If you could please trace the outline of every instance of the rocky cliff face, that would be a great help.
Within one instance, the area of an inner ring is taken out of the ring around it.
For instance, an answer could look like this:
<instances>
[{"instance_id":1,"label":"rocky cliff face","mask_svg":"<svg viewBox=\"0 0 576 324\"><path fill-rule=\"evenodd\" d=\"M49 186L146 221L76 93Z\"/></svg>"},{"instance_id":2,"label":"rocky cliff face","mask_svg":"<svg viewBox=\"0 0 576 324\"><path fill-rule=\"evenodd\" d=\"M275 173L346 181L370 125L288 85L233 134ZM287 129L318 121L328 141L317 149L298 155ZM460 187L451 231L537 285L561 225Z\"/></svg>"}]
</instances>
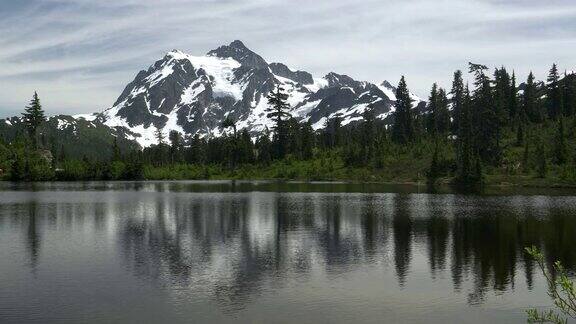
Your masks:
<instances>
[{"instance_id":1,"label":"rocky cliff face","mask_svg":"<svg viewBox=\"0 0 576 324\"><path fill-rule=\"evenodd\" d=\"M170 52L147 69L139 72L136 77L125 89L113 106L97 116L98 121L115 128L124 128L142 147L156 144L154 133L158 127L166 134L173 129L185 135L218 136L224 133L220 123L228 116L237 122L238 129L247 129L254 135L272 126L272 121L266 117L265 111L267 104L266 95L278 85L282 86L288 93L293 116L299 120L310 122L315 129L323 128L326 118L341 116L343 125L359 121L367 108L372 107L378 118L389 120L395 100L395 88L386 81L378 85L353 79L345 75L330 73L322 78L315 78L309 72L292 70L282 63L267 63L265 59L249 49L240 40L208 52L205 56L192 56L176 50ZM415 105L422 104L421 100L414 96Z\"/></svg>"}]
</instances>

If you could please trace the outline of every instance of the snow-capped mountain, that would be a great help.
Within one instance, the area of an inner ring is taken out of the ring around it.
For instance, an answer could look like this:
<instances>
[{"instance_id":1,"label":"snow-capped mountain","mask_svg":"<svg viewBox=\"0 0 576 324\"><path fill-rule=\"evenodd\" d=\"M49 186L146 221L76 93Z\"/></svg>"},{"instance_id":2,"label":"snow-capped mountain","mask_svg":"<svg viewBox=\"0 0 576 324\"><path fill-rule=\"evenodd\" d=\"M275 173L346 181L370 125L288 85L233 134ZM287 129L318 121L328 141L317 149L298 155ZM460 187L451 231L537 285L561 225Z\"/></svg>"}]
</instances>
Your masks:
<instances>
[{"instance_id":1,"label":"snow-capped mountain","mask_svg":"<svg viewBox=\"0 0 576 324\"><path fill-rule=\"evenodd\" d=\"M387 119L393 110L395 88L386 81L380 84L357 81L345 75L330 73L322 78L316 78L307 72L294 70L281 63L268 63L260 56L249 49L239 40L209 52L204 56L192 56L177 50L171 51L147 69L139 72L136 77L125 89L113 106L97 116L98 120L111 127L125 127L140 145L148 146L156 143L155 132L158 127L165 133L175 130L185 135L220 136L224 131L220 124L227 116L236 121L238 129L248 129L253 135L273 126L272 121L266 117L267 100L265 96L279 84L288 92L293 116L302 121L309 121L315 129L323 128L327 117L342 116L342 124L346 125L362 119L362 114L370 105L378 118ZM418 97L413 96L415 106L423 103Z\"/></svg>"}]
</instances>

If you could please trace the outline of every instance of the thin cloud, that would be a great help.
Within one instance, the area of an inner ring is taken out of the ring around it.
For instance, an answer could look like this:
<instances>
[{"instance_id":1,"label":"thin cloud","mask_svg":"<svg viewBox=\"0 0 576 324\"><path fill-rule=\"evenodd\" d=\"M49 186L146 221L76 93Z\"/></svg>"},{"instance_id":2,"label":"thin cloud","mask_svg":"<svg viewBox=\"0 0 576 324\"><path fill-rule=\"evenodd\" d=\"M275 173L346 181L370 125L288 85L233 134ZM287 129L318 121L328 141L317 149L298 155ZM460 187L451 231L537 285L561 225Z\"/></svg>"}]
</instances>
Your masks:
<instances>
[{"instance_id":1,"label":"thin cloud","mask_svg":"<svg viewBox=\"0 0 576 324\"><path fill-rule=\"evenodd\" d=\"M236 39L240 39L270 62L279 61L320 76L332 71L347 74L357 79L379 82L386 79L395 84L401 75L406 75L411 89L425 98L432 81L448 88L453 70L464 69L469 60L491 65L504 65L516 70L522 79L532 69L543 79L552 61L569 70L576 70L576 58L572 55L576 50L576 4L568 0L538 1L438 0L366 0L361 3L351 0L249 0L245 1L233 0L26 0L2 4L0 18L0 104L0 116L7 116L24 106L35 89L40 92L46 108L50 113L78 113L100 111L110 106L125 86L140 69L144 69L171 49L176 48L198 55Z\"/></svg>"}]
</instances>

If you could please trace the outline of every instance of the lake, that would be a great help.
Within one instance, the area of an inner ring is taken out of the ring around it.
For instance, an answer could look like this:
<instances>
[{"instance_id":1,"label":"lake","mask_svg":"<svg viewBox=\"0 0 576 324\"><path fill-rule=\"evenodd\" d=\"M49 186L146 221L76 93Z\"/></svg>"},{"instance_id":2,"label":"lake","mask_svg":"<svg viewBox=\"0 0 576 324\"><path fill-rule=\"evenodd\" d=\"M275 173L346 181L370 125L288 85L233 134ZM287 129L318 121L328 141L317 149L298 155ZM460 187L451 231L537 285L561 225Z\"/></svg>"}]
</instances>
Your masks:
<instances>
[{"instance_id":1,"label":"lake","mask_svg":"<svg viewBox=\"0 0 576 324\"><path fill-rule=\"evenodd\" d=\"M545 283L536 265L523 251L525 246L536 245L543 250L549 263L558 259L570 270L576 269L576 198L564 190L495 190L486 194L427 193L422 187L367 184L323 183L227 182L190 182L111 182L22 184L0 183L0 323L383 323L524 323L526 308L550 306Z\"/></svg>"}]
</instances>

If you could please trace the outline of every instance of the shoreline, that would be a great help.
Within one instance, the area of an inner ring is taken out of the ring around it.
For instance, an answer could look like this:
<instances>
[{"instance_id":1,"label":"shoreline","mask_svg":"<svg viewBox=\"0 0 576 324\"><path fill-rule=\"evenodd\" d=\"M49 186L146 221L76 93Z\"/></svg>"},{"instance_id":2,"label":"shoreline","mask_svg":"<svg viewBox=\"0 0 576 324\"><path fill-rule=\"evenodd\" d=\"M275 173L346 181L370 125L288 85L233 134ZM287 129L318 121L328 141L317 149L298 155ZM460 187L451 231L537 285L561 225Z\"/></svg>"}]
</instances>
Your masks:
<instances>
[{"instance_id":1,"label":"shoreline","mask_svg":"<svg viewBox=\"0 0 576 324\"><path fill-rule=\"evenodd\" d=\"M561 195L576 196L576 184L562 183L545 183L547 181L527 183L500 182L496 183L485 183L481 185L468 187L454 185L446 179L440 179L434 186L430 186L424 181L367 181L344 179L323 179L317 180L295 179L235 178L220 177L207 179L153 179L131 180L78 180L64 181L60 180L42 181L30 181L32 182L0 180L0 185L17 186L55 184L86 184L91 183L95 184L104 183L114 184L131 183L151 184L160 183L186 184L202 186L202 185L235 184L245 185L245 187L236 189L242 191L255 191L320 192L378 192L458 194L494 194ZM212 191L219 188L193 188L191 189ZM0 191L5 188L0 187ZM310 186L305 188L300 186Z\"/></svg>"}]
</instances>

